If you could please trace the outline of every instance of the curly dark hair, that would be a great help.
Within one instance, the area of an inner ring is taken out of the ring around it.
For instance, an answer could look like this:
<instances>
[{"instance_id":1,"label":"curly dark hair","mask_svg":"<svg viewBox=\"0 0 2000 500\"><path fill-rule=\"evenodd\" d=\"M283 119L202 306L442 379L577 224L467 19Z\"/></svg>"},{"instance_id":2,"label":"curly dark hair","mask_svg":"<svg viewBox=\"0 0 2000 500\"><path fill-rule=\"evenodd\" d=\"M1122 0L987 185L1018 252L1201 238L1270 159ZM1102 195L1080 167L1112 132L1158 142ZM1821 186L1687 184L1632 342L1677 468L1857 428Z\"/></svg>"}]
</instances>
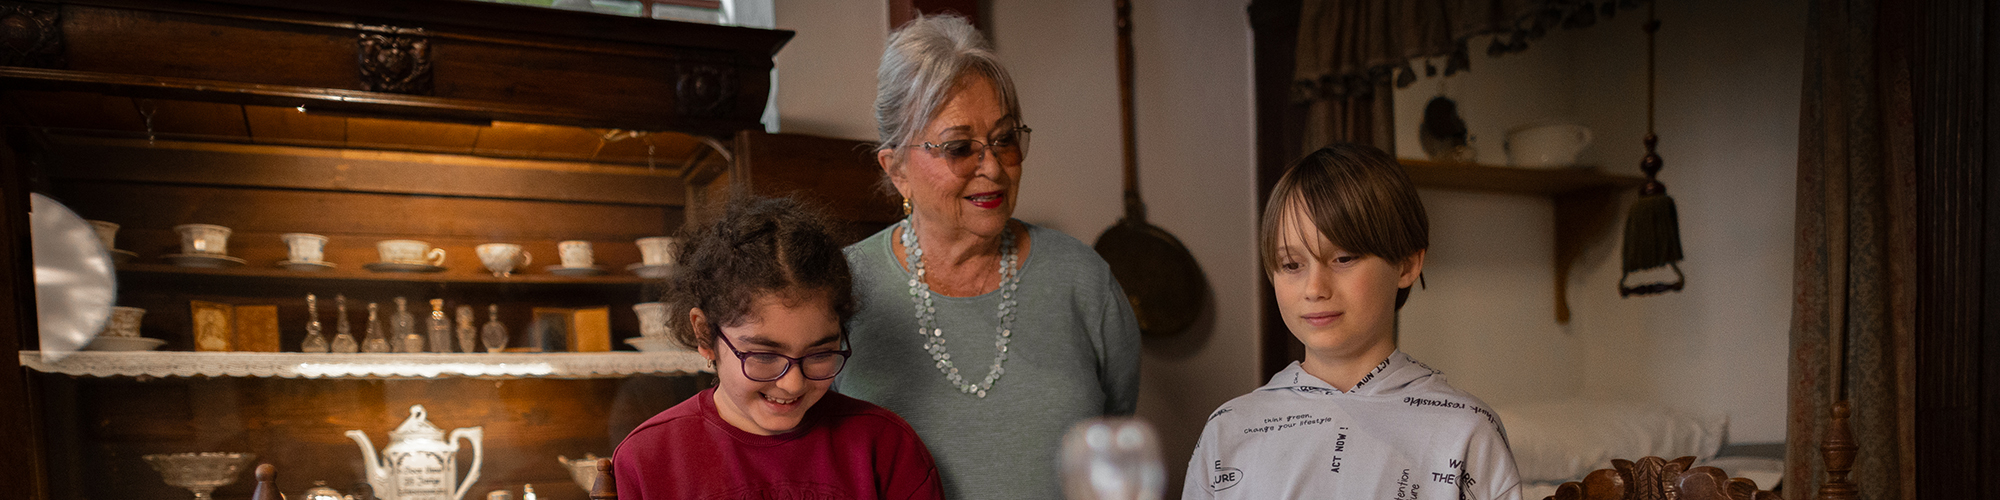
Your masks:
<instances>
[{"instance_id":1,"label":"curly dark hair","mask_svg":"<svg viewBox=\"0 0 2000 500\"><path fill-rule=\"evenodd\" d=\"M843 324L853 315L855 307L850 270L842 250L834 236L834 226L818 208L792 198L768 198L745 195L728 200L720 216L682 229L683 244L676 259L679 268L668 281L663 302L669 303L669 322L677 342L688 348L712 347L715 340L707 325L691 325L689 310L699 306L710 324L728 326L743 325L759 297L781 293L787 301L824 298Z\"/></svg>"}]
</instances>

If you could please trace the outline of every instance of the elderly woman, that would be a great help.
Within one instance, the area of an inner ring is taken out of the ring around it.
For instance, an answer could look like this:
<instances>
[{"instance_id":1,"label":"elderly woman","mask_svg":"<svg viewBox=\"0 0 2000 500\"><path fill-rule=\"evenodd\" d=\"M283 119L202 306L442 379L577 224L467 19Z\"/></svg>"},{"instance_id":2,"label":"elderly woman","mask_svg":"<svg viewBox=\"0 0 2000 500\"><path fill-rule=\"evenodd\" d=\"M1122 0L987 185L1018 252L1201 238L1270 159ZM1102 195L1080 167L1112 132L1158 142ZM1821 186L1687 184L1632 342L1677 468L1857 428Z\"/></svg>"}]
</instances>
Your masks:
<instances>
[{"instance_id":1,"label":"elderly woman","mask_svg":"<svg viewBox=\"0 0 2000 500\"><path fill-rule=\"evenodd\" d=\"M861 309L848 323L856 356L840 376L838 391L889 408L910 422L935 456L948 497L958 499L1059 498L1058 447L1067 427L1091 416L1132 414L1136 404L1140 333L1135 318L1109 268L1090 247L1063 233L1013 220L1029 137L1011 79L978 32L961 17L941 16L915 19L890 36L878 73L877 120L881 143L876 155L888 182L902 198L908 218L845 249Z\"/></svg>"}]
</instances>

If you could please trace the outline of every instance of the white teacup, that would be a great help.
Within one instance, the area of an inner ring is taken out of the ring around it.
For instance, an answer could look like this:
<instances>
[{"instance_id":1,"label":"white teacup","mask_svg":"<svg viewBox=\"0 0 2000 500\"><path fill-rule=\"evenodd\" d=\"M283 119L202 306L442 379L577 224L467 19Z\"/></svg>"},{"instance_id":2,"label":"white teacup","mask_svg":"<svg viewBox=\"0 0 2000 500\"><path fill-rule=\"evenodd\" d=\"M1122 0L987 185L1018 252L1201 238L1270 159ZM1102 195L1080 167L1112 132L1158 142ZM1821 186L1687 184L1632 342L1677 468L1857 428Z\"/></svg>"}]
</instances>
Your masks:
<instances>
[{"instance_id":1,"label":"white teacup","mask_svg":"<svg viewBox=\"0 0 2000 500\"><path fill-rule=\"evenodd\" d=\"M136 338L140 336L140 322L146 310L141 308L118 306L114 306L112 313L103 330L98 336L111 337Z\"/></svg>"},{"instance_id":2,"label":"white teacup","mask_svg":"<svg viewBox=\"0 0 2000 500\"><path fill-rule=\"evenodd\" d=\"M233 231L229 228L223 226L208 224L182 224L174 228L182 237L181 253L187 255L205 255L218 256L227 255L227 240Z\"/></svg>"},{"instance_id":3,"label":"white teacup","mask_svg":"<svg viewBox=\"0 0 2000 500\"><path fill-rule=\"evenodd\" d=\"M490 243L477 246L475 250L483 265L497 277L508 277L513 270L529 265L532 261L532 255L523 250L522 246L517 244L497 243Z\"/></svg>"},{"instance_id":4,"label":"white teacup","mask_svg":"<svg viewBox=\"0 0 2000 500\"><path fill-rule=\"evenodd\" d=\"M327 236L305 233L287 233L280 236L287 245L289 250L289 261L299 263L318 263L324 261L324 249L328 240Z\"/></svg>"},{"instance_id":5,"label":"white teacup","mask_svg":"<svg viewBox=\"0 0 2000 500\"><path fill-rule=\"evenodd\" d=\"M669 338L671 332L668 326L668 304L661 302L636 303L633 308L639 319L642 337L653 339L664 339Z\"/></svg>"},{"instance_id":6,"label":"white teacup","mask_svg":"<svg viewBox=\"0 0 2000 500\"><path fill-rule=\"evenodd\" d=\"M590 267L595 263L590 242L581 240L560 241L558 248L562 267L575 268L581 268Z\"/></svg>"},{"instance_id":7,"label":"white teacup","mask_svg":"<svg viewBox=\"0 0 2000 500\"><path fill-rule=\"evenodd\" d=\"M105 221L89 220L97 236L101 241L107 250L116 249L115 242L115 238L116 234L120 228L119 224Z\"/></svg>"},{"instance_id":8,"label":"white teacup","mask_svg":"<svg viewBox=\"0 0 2000 500\"><path fill-rule=\"evenodd\" d=\"M649 237L636 239L636 243L642 253L643 265L650 266L667 265L673 263L674 255L680 247L680 239L671 237Z\"/></svg>"},{"instance_id":9,"label":"white teacup","mask_svg":"<svg viewBox=\"0 0 2000 500\"><path fill-rule=\"evenodd\" d=\"M441 248L432 248L427 242L412 240L382 240L377 243L377 250L383 263L441 266L445 259L445 251Z\"/></svg>"}]
</instances>

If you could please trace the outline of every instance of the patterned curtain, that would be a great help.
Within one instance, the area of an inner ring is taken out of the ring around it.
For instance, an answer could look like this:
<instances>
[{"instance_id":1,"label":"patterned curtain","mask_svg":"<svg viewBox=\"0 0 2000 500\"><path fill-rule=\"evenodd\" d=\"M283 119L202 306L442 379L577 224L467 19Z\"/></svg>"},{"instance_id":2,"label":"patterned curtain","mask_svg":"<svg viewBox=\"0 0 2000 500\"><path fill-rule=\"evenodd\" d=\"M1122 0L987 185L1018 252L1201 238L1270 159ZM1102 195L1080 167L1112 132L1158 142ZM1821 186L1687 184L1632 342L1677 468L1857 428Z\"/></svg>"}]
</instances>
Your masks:
<instances>
[{"instance_id":1,"label":"patterned curtain","mask_svg":"<svg viewBox=\"0 0 2000 500\"><path fill-rule=\"evenodd\" d=\"M1811 2L1803 84L1797 178L1794 306L1790 343L1787 471L1784 479L1786 499L1811 500L1828 477L1820 445L1827 440L1832 401L1845 398L1851 406L1850 428L1859 452L1849 480L1864 499L1914 498L1914 362L1916 205L1914 135L1911 106L1907 17L1895 1L1832 0Z\"/></svg>"},{"instance_id":2,"label":"patterned curtain","mask_svg":"<svg viewBox=\"0 0 2000 500\"><path fill-rule=\"evenodd\" d=\"M1308 153L1332 142L1367 143L1394 154L1394 128L1391 84L1406 87L1418 77L1411 59L1445 57L1445 75L1470 68L1468 40L1481 35L1494 35L1485 50L1494 55L1525 50L1529 42L1556 28L1578 28L1592 25L1600 15L1607 17L1643 3L1637 0L1304 0L1301 5L1292 101L1308 110L1300 154ZM1426 62L1425 74L1436 75L1438 68Z\"/></svg>"}]
</instances>

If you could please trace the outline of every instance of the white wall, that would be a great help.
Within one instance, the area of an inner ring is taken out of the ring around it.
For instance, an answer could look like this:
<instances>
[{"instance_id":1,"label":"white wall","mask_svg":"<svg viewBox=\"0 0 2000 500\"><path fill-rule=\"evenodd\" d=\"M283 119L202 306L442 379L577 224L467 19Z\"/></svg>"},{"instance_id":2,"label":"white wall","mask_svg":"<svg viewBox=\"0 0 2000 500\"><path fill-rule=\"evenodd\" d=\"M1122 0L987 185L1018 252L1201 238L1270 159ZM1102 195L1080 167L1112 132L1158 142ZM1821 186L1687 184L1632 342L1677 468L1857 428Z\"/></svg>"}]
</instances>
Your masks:
<instances>
[{"instance_id":1,"label":"white wall","mask_svg":"<svg viewBox=\"0 0 2000 500\"><path fill-rule=\"evenodd\" d=\"M1195 0L1136 2L1134 11L1140 177L1150 221L1181 238L1201 265L1213 291L1213 309L1194 330L1169 339L1147 339L1144 353L1139 414L1159 427L1175 492L1207 412L1261 384L1257 372L1254 158L1248 21L1244 3ZM1087 243L1122 216L1121 152L1112 3L1065 0L995 1L989 19L996 49L1016 79L1026 123L1036 130L1023 178L1017 218L1063 231ZM777 26L800 33L777 57L782 131L873 140L872 105L875 66L887 33L880 0L824 1L778 0Z\"/></svg>"},{"instance_id":2,"label":"white wall","mask_svg":"<svg viewBox=\"0 0 2000 500\"><path fill-rule=\"evenodd\" d=\"M1145 340L1139 413L1159 429L1174 492L1209 411L1261 384L1257 371L1256 220L1249 31L1244 3L1204 0L1133 2L1138 160L1141 193L1148 206L1148 221L1179 237L1201 265L1212 290L1212 309L1193 330L1173 337ZM1026 119L1036 130L1019 218L1054 227L1089 242L1123 215L1114 12L1110 2L1077 2L1073 0L996 1L993 26L996 45L1020 86Z\"/></svg>"},{"instance_id":3,"label":"white wall","mask_svg":"<svg viewBox=\"0 0 2000 500\"><path fill-rule=\"evenodd\" d=\"M778 72L776 100L780 114L779 131L858 140L876 140L872 108L876 82L875 73L888 31L887 2L876 0L775 0L775 27L797 33L773 58Z\"/></svg>"},{"instance_id":4,"label":"white wall","mask_svg":"<svg viewBox=\"0 0 2000 500\"><path fill-rule=\"evenodd\" d=\"M1618 298L1620 223L1588 249L1569 282L1573 321L1564 327L1553 322L1550 277L1551 209L1545 199L1424 191L1434 221L1430 289L1413 298L1405 313L1404 348L1451 374L1454 383L1496 404L1579 395L1646 399L1730 416L1732 442L1783 441L1791 282L1795 158L1805 10L1801 0L1764 0L1755 2L1661 2L1657 131L1665 167L1661 175L1679 206L1688 288L1679 294L1629 299ZM1643 11L1632 11L1584 30L1553 32L1524 53L1493 59L1476 53L1472 72L1448 78L1447 90L1472 128L1482 163L1505 163L1499 147L1509 126L1546 118L1570 119L1594 129L1596 140L1579 161L1636 176L1645 124ZM1421 158L1414 133L1424 103L1437 93L1437 77L1397 92L1400 155Z\"/></svg>"}]
</instances>

